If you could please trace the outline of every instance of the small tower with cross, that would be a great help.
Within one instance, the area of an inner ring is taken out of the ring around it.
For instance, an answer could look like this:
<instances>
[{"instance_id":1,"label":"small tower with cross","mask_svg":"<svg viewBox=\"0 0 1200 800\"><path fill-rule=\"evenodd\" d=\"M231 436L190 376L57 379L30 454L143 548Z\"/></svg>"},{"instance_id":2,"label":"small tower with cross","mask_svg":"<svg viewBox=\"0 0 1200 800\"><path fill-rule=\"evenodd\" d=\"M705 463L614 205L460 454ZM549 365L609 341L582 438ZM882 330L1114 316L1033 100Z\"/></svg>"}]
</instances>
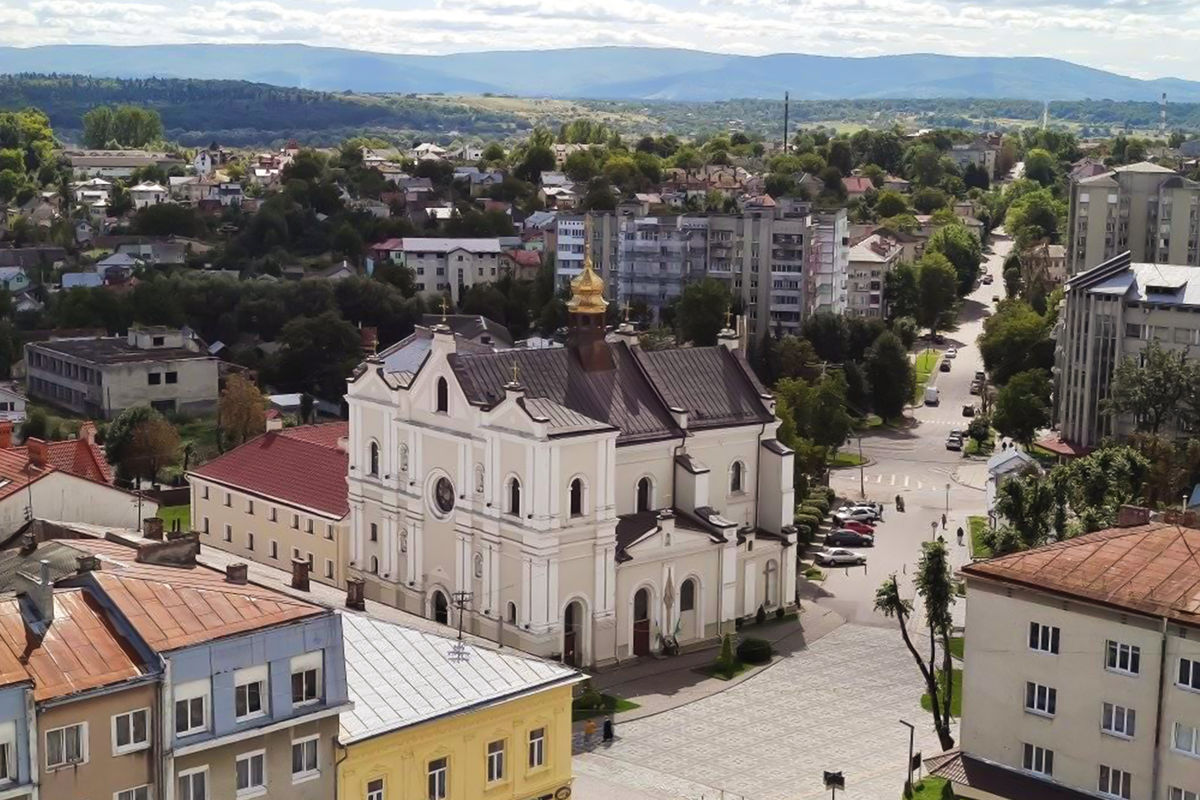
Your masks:
<instances>
[{"instance_id":1,"label":"small tower with cross","mask_svg":"<svg viewBox=\"0 0 1200 800\"><path fill-rule=\"evenodd\" d=\"M725 347L730 350L738 350L740 347L740 337L738 332L739 322L739 317L733 314L731 307L727 307L725 314L724 326L718 334L718 344Z\"/></svg>"}]
</instances>

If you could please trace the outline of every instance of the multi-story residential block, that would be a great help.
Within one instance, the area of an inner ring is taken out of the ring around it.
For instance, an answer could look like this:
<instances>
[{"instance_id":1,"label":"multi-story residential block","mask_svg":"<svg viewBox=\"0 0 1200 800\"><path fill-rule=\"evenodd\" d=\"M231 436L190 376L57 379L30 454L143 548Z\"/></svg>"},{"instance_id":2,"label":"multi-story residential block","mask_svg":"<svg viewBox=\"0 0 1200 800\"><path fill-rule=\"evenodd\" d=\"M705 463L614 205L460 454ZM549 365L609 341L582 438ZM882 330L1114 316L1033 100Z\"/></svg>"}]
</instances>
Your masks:
<instances>
[{"instance_id":1,"label":"multi-story residential block","mask_svg":"<svg viewBox=\"0 0 1200 800\"><path fill-rule=\"evenodd\" d=\"M886 276L900 261L904 251L903 246L885 234L875 233L853 246L850 251L848 288L847 293L847 313L852 315L879 318L887 315L887 310L884 298L884 287Z\"/></svg>"},{"instance_id":2,"label":"multi-story residential block","mask_svg":"<svg viewBox=\"0 0 1200 800\"><path fill-rule=\"evenodd\" d=\"M1112 414L1105 409L1115 369L1124 357L1137 355L1152 339L1167 349L1189 349L1200 343L1200 271L1192 266L1132 263L1128 252L1072 277L1065 286L1065 297L1056 336L1055 403L1061 438L1080 447L1096 446L1106 436L1122 436L1134 430L1136 420Z\"/></svg>"},{"instance_id":3,"label":"multi-story residential block","mask_svg":"<svg viewBox=\"0 0 1200 800\"><path fill-rule=\"evenodd\" d=\"M191 490L191 521L203 544L267 565L287 570L296 558L308 561L311 579L339 587L345 586L345 571L349 550L346 439L349 427L343 421L324 424L275 429L225 453L187 474Z\"/></svg>"},{"instance_id":4,"label":"multi-story residential block","mask_svg":"<svg viewBox=\"0 0 1200 800\"><path fill-rule=\"evenodd\" d=\"M1200 265L1200 183L1185 178L1169 168L1148 162L1143 162L1120 167L1105 173L1073 180L1071 185L1068 231L1068 270L1072 275L1091 268L1123 252L1129 252L1135 262Z\"/></svg>"},{"instance_id":5,"label":"multi-story residential block","mask_svg":"<svg viewBox=\"0 0 1200 800\"><path fill-rule=\"evenodd\" d=\"M340 617L336 613L283 592L249 584L245 563L233 563L223 573L197 564L198 536L178 533L164 540L161 519L147 519L145 535L103 527L32 521L0 551L4 589L16 593L16 599L0 602L0 646L13 652L33 683L25 717L36 722L34 738L13 738L15 756L25 753L41 797L112 797L116 800L209 800L251 797L326 800L335 795L337 717L352 707L347 698ZM0 737L21 722L0 693Z\"/></svg>"},{"instance_id":6,"label":"multi-story residential block","mask_svg":"<svg viewBox=\"0 0 1200 800\"><path fill-rule=\"evenodd\" d=\"M844 314L847 307L847 289L850 255L849 223L846 209L838 209L837 211L813 214L808 254L806 277L806 313L821 313Z\"/></svg>"},{"instance_id":7,"label":"multi-story residential block","mask_svg":"<svg viewBox=\"0 0 1200 800\"><path fill-rule=\"evenodd\" d=\"M1062 285L1067 280L1066 249L1064 245L1040 243L1020 254L1020 268L1023 286L1042 285L1047 292Z\"/></svg>"},{"instance_id":8,"label":"multi-story residential block","mask_svg":"<svg viewBox=\"0 0 1200 800\"><path fill-rule=\"evenodd\" d=\"M1123 508L1120 527L964 567L968 596L960 750L930 760L935 772L951 779L955 796L972 799L1087 798L1190 800L1200 788L1200 634L1194 588L1200 581L1200 569L1192 555L1200 545L1200 530L1166 521L1150 522L1147 510Z\"/></svg>"},{"instance_id":9,"label":"multi-story residential block","mask_svg":"<svg viewBox=\"0 0 1200 800\"><path fill-rule=\"evenodd\" d=\"M159 327L131 329L127 336L53 339L25 344L28 395L86 416L111 418L131 406L148 405L164 413L179 414L202 414L215 409L218 396L218 360L199 349L195 342L178 330Z\"/></svg>"},{"instance_id":10,"label":"multi-story residential block","mask_svg":"<svg viewBox=\"0 0 1200 800\"><path fill-rule=\"evenodd\" d=\"M350 697L356 709L341 715L338 800L362 800L366 798L494 798L504 800L569 796L571 780L571 715L572 685L583 679L578 671L507 650L495 651L434 634L364 616L342 616ZM432 671L437 675L437 682L415 679Z\"/></svg>"},{"instance_id":11,"label":"multi-story residential block","mask_svg":"<svg viewBox=\"0 0 1200 800\"><path fill-rule=\"evenodd\" d=\"M999 151L999 147L981 138L969 143L953 144L947 155L960 170L972 164L982 168L986 171L989 178L994 179L996 158Z\"/></svg>"},{"instance_id":12,"label":"multi-story residential block","mask_svg":"<svg viewBox=\"0 0 1200 800\"><path fill-rule=\"evenodd\" d=\"M495 282L502 272L501 247L498 238L417 238L407 237L402 240L398 261L413 270L414 279L419 291L427 295L449 295L455 305L459 302L462 290L475 284Z\"/></svg>"},{"instance_id":13,"label":"multi-story residential block","mask_svg":"<svg viewBox=\"0 0 1200 800\"><path fill-rule=\"evenodd\" d=\"M792 451L777 441L773 399L753 376L737 347L737 334L723 330L722 346L643 352L632 327L622 326L614 343L605 340L603 283L587 260L573 287L567 348L494 351L462 346L447 326L436 326L428 338L415 335L368 359L349 381L350 443L351 575L364 579L366 597L448 623L454 592L472 593L461 624L468 630L542 656L558 656L570 664L592 664L656 652L672 641L703 641L733 628L735 620L795 603Z\"/></svg>"}]
</instances>

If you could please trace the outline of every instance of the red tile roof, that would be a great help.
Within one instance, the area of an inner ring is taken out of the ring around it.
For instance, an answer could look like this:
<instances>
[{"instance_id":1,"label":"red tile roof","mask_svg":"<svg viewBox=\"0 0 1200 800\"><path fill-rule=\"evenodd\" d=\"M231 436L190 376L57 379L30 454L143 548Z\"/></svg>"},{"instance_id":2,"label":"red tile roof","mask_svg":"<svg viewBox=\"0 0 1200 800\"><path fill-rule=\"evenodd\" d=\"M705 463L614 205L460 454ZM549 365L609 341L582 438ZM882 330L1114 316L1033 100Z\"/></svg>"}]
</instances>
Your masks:
<instances>
[{"instance_id":1,"label":"red tile roof","mask_svg":"<svg viewBox=\"0 0 1200 800\"><path fill-rule=\"evenodd\" d=\"M302 426L269 432L228 452L192 471L192 475L254 494L340 518L349 513L347 480L348 455L337 447L338 440L348 436L348 422L335 422L325 424Z\"/></svg>"},{"instance_id":2,"label":"red tile roof","mask_svg":"<svg viewBox=\"0 0 1200 800\"><path fill-rule=\"evenodd\" d=\"M862 194L874 188L873 182L869 178L858 176L843 177L843 184L848 193L853 194Z\"/></svg>"},{"instance_id":3,"label":"red tile roof","mask_svg":"<svg viewBox=\"0 0 1200 800\"><path fill-rule=\"evenodd\" d=\"M63 697L87 690L119 683L142 675L144 670L130 642L118 634L92 599L81 589L56 589L54 593L54 618L40 639L28 628L22 616L19 599L0 600L0 639L33 679L35 701Z\"/></svg>"},{"instance_id":4,"label":"red tile roof","mask_svg":"<svg viewBox=\"0 0 1200 800\"><path fill-rule=\"evenodd\" d=\"M1200 625L1200 530L1159 522L1106 530L1027 551L972 564L961 569L966 575L998 580L1157 617L1166 617L1185 624Z\"/></svg>"},{"instance_id":5,"label":"red tile roof","mask_svg":"<svg viewBox=\"0 0 1200 800\"><path fill-rule=\"evenodd\" d=\"M324 609L285 594L251 584L239 585L226 582L224 573L204 566L177 567L135 562L137 551L125 545L98 539L76 539L69 546L100 556L102 568L92 574L101 588L148 645L158 651L167 651L324 613Z\"/></svg>"},{"instance_id":6,"label":"red tile roof","mask_svg":"<svg viewBox=\"0 0 1200 800\"><path fill-rule=\"evenodd\" d=\"M15 494L30 484L57 470L100 483L112 485L113 471L99 446L81 439L45 443L47 460L47 467L35 467L30 460L28 446L13 447L0 450L0 480L8 481L0 488L0 500Z\"/></svg>"}]
</instances>

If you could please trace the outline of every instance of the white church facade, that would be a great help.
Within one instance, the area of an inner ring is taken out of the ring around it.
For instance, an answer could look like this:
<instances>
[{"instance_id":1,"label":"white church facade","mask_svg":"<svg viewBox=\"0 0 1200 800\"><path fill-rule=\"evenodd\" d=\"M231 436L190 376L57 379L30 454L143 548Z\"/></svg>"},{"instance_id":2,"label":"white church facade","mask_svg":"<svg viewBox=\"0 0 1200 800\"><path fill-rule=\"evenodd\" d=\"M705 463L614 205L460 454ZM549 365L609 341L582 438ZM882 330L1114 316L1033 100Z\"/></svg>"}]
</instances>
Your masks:
<instances>
[{"instance_id":1,"label":"white church facade","mask_svg":"<svg viewBox=\"0 0 1200 800\"><path fill-rule=\"evenodd\" d=\"M363 578L366 597L451 624L460 621L455 597L464 599L463 629L526 651L581 666L601 665L715 637L734 629L736 620L795 606L796 538L793 528L793 453L778 441L773 399L753 377L729 330L717 347L643 351L627 325L605 340L602 283L589 266L573 283L567 348L493 351L456 336L444 324L421 330L363 363L348 382L351 538L349 575Z\"/></svg>"}]
</instances>

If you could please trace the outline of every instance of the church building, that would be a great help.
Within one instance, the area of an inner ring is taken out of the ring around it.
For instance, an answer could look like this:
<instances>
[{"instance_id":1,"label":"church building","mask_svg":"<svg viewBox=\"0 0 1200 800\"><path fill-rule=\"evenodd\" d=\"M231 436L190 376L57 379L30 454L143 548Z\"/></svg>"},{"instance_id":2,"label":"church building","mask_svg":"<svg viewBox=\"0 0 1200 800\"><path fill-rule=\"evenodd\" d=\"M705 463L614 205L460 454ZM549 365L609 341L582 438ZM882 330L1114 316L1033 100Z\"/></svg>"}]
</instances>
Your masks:
<instances>
[{"instance_id":1,"label":"church building","mask_svg":"<svg viewBox=\"0 0 1200 800\"><path fill-rule=\"evenodd\" d=\"M796 561L792 451L778 440L773 398L750 371L733 330L723 330L717 346L644 351L628 323L606 337L603 283L588 261L572 285L566 348L493 350L456 335L443 323L424 328L365 361L349 380L349 500L351 527L349 575L363 578L366 597L457 626L465 630L522 650L579 666L601 665L717 637L741 619L795 607Z\"/></svg>"}]
</instances>

